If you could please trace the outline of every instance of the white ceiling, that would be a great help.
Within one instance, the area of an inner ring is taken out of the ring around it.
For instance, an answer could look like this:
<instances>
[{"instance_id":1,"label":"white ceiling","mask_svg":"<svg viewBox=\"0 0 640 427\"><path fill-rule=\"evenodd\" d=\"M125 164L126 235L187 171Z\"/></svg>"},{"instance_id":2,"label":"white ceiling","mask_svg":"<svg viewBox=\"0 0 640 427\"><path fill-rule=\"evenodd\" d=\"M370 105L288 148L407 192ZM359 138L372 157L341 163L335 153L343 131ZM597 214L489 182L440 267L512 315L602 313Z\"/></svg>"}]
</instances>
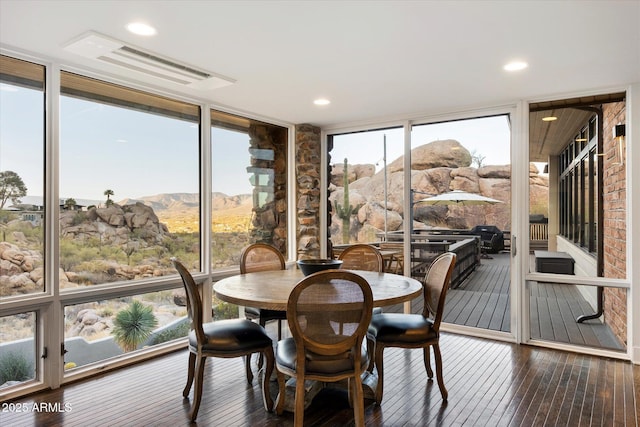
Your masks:
<instances>
[{"instance_id":1,"label":"white ceiling","mask_svg":"<svg viewBox=\"0 0 640 427\"><path fill-rule=\"evenodd\" d=\"M83 58L61 49L63 45L86 31L93 30L180 62L237 79L235 85L204 92L164 83L164 90L202 99L224 107L286 122L332 126L433 114L514 103L519 100L546 100L583 92L619 90L630 83L640 81L640 1L258 1L56 1L0 0L0 46L43 55L69 65L119 76L119 68ZM135 19L147 22L158 30L158 35L146 38L129 33L124 26ZM502 70L504 63L519 58L531 64L527 70L510 74ZM129 72L126 78L157 87L162 85ZM331 99L331 105L317 108L311 101L321 96Z\"/></svg>"}]
</instances>

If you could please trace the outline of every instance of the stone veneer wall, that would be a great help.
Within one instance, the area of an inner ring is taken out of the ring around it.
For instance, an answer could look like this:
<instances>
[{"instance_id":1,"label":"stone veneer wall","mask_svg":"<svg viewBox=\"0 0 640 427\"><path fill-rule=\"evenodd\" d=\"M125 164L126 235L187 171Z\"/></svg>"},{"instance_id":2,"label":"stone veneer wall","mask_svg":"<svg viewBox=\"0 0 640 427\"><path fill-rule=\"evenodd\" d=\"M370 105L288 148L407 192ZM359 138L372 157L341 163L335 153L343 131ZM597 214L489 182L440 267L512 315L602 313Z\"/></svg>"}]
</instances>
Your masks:
<instances>
[{"instance_id":1,"label":"stone veneer wall","mask_svg":"<svg viewBox=\"0 0 640 427\"><path fill-rule=\"evenodd\" d=\"M296 194L297 226L296 232L297 236L297 259L320 258L320 197L321 137L320 128L307 124L296 125L295 132L295 152Z\"/></svg>"},{"instance_id":2,"label":"stone veneer wall","mask_svg":"<svg viewBox=\"0 0 640 427\"><path fill-rule=\"evenodd\" d=\"M604 174L603 181L604 237L603 241L604 251L604 277L611 278L626 278L626 173L626 160L623 156L623 165L611 165L616 144L613 138L613 126L625 123L625 102L605 104L603 108L603 134ZM605 288L604 295L604 314L606 322L621 341L627 344L627 290L618 288Z\"/></svg>"}]
</instances>

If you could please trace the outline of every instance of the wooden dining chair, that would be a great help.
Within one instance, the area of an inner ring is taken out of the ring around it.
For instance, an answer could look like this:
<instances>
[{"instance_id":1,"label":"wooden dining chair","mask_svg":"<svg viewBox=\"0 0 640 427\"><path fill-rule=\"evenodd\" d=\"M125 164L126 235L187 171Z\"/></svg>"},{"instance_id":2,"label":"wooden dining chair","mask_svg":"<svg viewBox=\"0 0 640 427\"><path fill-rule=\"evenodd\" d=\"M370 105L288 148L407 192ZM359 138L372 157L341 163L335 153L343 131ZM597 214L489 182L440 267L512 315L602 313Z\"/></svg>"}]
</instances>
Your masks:
<instances>
[{"instance_id":1,"label":"wooden dining chair","mask_svg":"<svg viewBox=\"0 0 640 427\"><path fill-rule=\"evenodd\" d=\"M430 362L430 347L433 347L438 385L444 402L448 400L448 393L444 384L442 372L442 359L439 346L439 329L443 315L447 290L449 286L456 259L456 253L448 252L437 257L427 272L425 277L423 286L424 306L422 314L382 313L373 316L367 335L368 340L375 341L375 366L377 370L378 380L375 392L375 401L379 406L382 400L384 379L383 358L384 349L388 347L413 348L422 348L425 368L429 379L433 377L433 373ZM368 371L372 371L371 364Z\"/></svg>"},{"instance_id":2,"label":"wooden dining chair","mask_svg":"<svg viewBox=\"0 0 640 427\"><path fill-rule=\"evenodd\" d=\"M229 319L203 323L203 312L201 298L196 284L191 274L176 258L171 258L172 263L180 275L186 292L187 308L192 325L192 330L189 334L189 358L187 383L183 391L183 396L187 399L195 377L194 396L189 419L194 422L197 416L202 396L204 367L207 357L216 357L227 358L244 356L249 357L254 353L260 353L266 361L266 366L262 381L263 402L266 410L270 412L273 408L273 401L270 394L269 382L274 366L274 358L273 343L263 327L247 319ZM253 375L249 363L246 363L246 374L248 383L252 385Z\"/></svg>"},{"instance_id":3,"label":"wooden dining chair","mask_svg":"<svg viewBox=\"0 0 640 427\"><path fill-rule=\"evenodd\" d=\"M356 244L346 247L340 254L338 259L343 261L342 269L373 271L382 272L384 271L384 260L378 249L374 246L366 244Z\"/></svg>"},{"instance_id":4,"label":"wooden dining chair","mask_svg":"<svg viewBox=\"0 0 640 427\"><path fill-rule=\"evenodd\" d=\"M390 272L396 274L403 274L404 268L404 244L401 242L380 242L379 247L381 251L387 250L396 252L386 261L385 270L386 272Z\"/></svg>"},{"instance_id":5,"label":"wooden dining chair","mask_svg":"<svg viewBox=\"0 0 640 427\"><path fill-rule=\"evenodd\" d=\"M355 244L346 247L340 254L338 259L343 261L342 269L360 270L380 272L384 272L385 262L379 250L374 246L366 244ZM367 348L369 353L373 355L374 347L374 342L367 338ZM372 314L379 314L383 312L381 307L373 308ZM374 360L372 356L369 363L373 366Z\"/></svg>"},{"instance_id":6,"label":"wooden dining chair","mask_svg":"<svg viewBox=\"0 0 640 427\"><path fill-rule=\"evenodd\" d=\"M241 254L240 263L240 270L241 274L265 271L280 270L285 270L285 259L281 252L273 246L263 243L254 243L244 248ZM264 327L268 321L278 320L278 340L282 339L282 321L286 319L286 311L270 310L253 307L245 307L245 318L252 320L258 320L259 324Z\"/></svg>"},{"instance_id":7,"label":"wooden dining chair","mask_svg":"<svg viewBox=\"0 0 640 427\"><path fill-rule=\"evenodd\" d=\"M334 382L348 379L349 387L349 400L354 409L355 426L364 426L364 399L361 379L361 375L368 365L369 356L362 344L370 321L373 298L370 286L364 278L352 272L337 270L328 270L312 274L301 280L292 291L288 299L287 320L293 337L278 341L276 356L276 366L279 388L279 392L276 405L276 413L281 414L284 408L285 390L285 375L294 377L296 382L294 418L294 424L299 427L303 426L304 416L305 380L315 380L325 382Z\"/></svg>"}]
</instances>

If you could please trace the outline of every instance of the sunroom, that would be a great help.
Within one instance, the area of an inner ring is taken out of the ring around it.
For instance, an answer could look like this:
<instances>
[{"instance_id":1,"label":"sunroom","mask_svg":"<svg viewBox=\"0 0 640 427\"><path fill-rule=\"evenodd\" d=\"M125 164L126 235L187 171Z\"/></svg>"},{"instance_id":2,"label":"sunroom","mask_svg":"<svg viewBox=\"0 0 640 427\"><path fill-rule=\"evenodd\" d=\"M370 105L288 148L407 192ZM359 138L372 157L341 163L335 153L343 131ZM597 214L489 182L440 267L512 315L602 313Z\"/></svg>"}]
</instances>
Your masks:
<instances>
[{"instance_id":1,"label":"sunroom","mask_svg":"<svg viewBox=\"0 0 640 427\"><path fill-rule=\"evenodd\" d=\"M329 257L347 244L370 243L389 253L389 268L403 276L422 276L427 261L440 251L457 251L460 262L443 329L449 333L640 363L640 274L632 261L640 258L640 214L637 170L640 154L631 141L640 140L639 4L625 1L556 4L532 2L391 3L171 2L101 2L39 2L3 0L0 6L0 366L19 367L22 373L1 379L0 400L5 401L185 349L189 324L180 280L169 259L178 256L202 286L205 311L214 319L243 316L243 307L217 300L212 284L238 273L240 252L248 243L265 242L278 248L292 269L297 259ZM429 198L459 190L496 200L485 204L431 203ZM496 226L503 246L496 250L484 248L472 228ZM130 338L124 318L142 309L150 324L147 332ZM125 27L136 20L157 27L156 35L135 35ZM416 302L390 307L393 312L418 312L422 307ZM501 69L510 60L528 61L528 67L511 72ZM584 31L566 34L567 25L577 22Z\"/></svg>"}]
</instances>

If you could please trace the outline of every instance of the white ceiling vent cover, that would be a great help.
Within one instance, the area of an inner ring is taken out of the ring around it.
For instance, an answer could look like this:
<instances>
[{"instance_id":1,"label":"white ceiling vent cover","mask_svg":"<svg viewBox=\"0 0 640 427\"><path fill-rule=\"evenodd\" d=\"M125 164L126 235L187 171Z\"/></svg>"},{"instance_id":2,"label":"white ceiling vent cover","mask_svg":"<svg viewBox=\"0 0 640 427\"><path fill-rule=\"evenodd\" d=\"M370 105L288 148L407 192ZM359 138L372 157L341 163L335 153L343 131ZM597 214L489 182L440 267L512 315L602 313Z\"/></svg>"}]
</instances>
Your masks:
<instances>
[{"instance_id":1,"label":"white ceiling vent cover","mask_svg":"<svg viewBox=\"0 0 640 427\"><path fill-rule=\"evenodd\" d=\"M115 39L93 32L88 32L75 39L63 46L66 50L82 56L121 67L180 85L201 89L214 89L234 84L235 80L216 73L200 70L148 52Z\"/></svg>"}]
</instances>

